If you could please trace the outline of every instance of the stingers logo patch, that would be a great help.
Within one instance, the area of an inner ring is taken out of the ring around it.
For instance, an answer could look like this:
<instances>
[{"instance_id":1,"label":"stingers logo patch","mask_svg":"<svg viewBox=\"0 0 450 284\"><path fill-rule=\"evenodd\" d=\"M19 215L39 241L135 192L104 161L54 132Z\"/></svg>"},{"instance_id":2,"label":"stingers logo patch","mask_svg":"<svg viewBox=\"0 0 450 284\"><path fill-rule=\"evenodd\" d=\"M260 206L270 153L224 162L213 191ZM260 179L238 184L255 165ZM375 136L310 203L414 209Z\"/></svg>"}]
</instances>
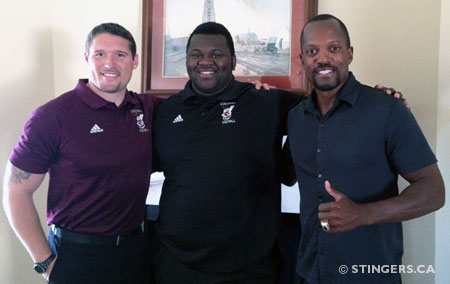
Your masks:
<instances>
[{"instance_id":1,"label":"stingers logo patch","mask_svg":"<svg viewBox=\"0 0 450 284\"><path fill-rule=\"evenodd\" d=\"M236 104L236 102L222 102L220 104L223 110L222 115L221 113L222 119L222 124L236 123L236 122L232 117L232 112Z\"/></svg>"},{"instance_id":2,"label":"stingers logo patch","mask_svg":"<svg viewBox=\"0 0 450 284\"><path fill-rule=\"evenodd\" d=\"M140 109L132 109L130 112L135 116L137 125L139 129L139 132L148 132L149 130L146 126L144 122L144 115Z\"/></svg>"}]
</instances>

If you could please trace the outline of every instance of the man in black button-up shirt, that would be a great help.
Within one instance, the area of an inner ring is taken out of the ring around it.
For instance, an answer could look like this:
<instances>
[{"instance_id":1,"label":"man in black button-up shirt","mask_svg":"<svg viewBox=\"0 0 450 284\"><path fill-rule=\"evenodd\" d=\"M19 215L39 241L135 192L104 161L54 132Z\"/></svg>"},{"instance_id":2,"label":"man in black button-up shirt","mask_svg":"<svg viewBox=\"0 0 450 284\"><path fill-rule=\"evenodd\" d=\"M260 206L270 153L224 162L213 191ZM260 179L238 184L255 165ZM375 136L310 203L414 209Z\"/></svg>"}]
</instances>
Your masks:
<instances>
[{"instance_id":1,"label":"man in black button-up shirt","mask_svg":"<svg viewBox=\"0 0 450 284\"><path fill-rule=\"evenodd\" d=\"M300 185L302 233L296 272L308 283L400 283L400 267L403 251L401 222L427 214L443 206L445 198L443 181L436 163L436 159L412 114L400 101L384 95L379 91L359 83L348 69L353 57L353 51L345 25L332 15L318 15L305 25L301 39L302 50L301 59L308 79L315 88L310 96L290 111L288 121L288 130L290 147ZM398 192L397 180L400 173L410 184L402 193ZM383 272L372 272L384 265Z\"/></svg>"}]
</instances>

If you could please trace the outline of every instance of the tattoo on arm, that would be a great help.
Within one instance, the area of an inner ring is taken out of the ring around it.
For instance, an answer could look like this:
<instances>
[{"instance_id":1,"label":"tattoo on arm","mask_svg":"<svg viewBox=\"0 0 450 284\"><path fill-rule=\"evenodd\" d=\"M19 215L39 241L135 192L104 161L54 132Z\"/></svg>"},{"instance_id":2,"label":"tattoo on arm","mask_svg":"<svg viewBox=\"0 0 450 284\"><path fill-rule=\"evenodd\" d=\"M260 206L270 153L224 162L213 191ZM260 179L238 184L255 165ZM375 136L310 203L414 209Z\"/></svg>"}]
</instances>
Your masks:
<instances>
[{"instance_id":1,"label":"tattoo on arm","mask_svg":"<svg viewBox=\"0 0 450 284\"><path fill-rule=\"evenodd\" d=\"M17 168L13 166L12 167L12 177L14 181L14 182L19 183L23 182L22 181L22 180L26 180L30 178L31 175L32 174Z\"/></svg>"}]
</instances>

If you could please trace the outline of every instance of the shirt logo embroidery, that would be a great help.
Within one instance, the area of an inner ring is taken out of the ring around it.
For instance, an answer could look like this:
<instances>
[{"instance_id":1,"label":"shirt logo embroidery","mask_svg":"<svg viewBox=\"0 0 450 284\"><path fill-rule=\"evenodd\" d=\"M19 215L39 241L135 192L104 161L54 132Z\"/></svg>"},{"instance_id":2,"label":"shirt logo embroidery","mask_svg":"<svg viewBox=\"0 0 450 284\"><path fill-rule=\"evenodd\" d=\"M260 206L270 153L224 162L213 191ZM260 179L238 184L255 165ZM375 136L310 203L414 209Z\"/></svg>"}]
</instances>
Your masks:
<instances>
[{"instance_id":1,"label":"shirt logo embroidery","mask_svg":"<svg viewBox=\"0 0 450 284\"><path fill-rule=\"evenodd\" d=\"M183 122L184 121L181 115L179 114L173 121L172 123L176 123Z\"/></svg>"},{"instance_id":2,"label":"shirt logo embroidery","mask_svg":"<svg viewBox=\"0 0 450 284\"><path fill-rule=\"evenodd\" d=\"M221 115L222 117L222 124L236 123L237 122L233 119L232 118L232 112L236 104L236 102L224 102L219 104L223 107L223 111Z\"/></svg>"},{"instance_id":3,"label":"shirt logo embroidery","mask_svg":"<svg viewBox=\"0 0 450 284\"><path fill-rule=\"evenodd\" d=\"M91 128L90 133L91 134L93 134L102 132L105 131L96 124Z\"/></svg>"},{"instance_id":4,"label":"shirt logo embroidery","mask_svg":"<svg viewBox=\"0 0 450 284\"><path fill-rule=\"evenodd\" d=\"M145 129L145 124L143 120L144 116L145 115L141 114L137 116L136 115L137 125L138 126L140 131L143 132L141 131Z\"/></svg>"},{"instance_id":5,"label":"shirt logo embroidery","mask_svg":"<svg viewBox=\"0 0 450 284\"><path fill-rule=\"evenodd\" d=\"M148 132L149 130L146 126L144 122L144 114L143 114L141 109L132 109L130 112L135 116L137 125L139 129L139 132Z\"/></svg>"}]
</instances>

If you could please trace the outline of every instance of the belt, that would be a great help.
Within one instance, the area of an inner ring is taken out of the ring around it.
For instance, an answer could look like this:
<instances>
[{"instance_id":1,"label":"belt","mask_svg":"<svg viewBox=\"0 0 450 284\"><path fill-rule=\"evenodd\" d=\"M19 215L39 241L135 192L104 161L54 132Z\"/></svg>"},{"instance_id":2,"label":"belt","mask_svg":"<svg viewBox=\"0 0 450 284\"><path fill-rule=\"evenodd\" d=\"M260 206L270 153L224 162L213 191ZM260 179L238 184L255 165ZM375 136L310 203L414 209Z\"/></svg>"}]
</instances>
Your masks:
<instances>
[{"instance_id":1,"label":"belt","mask_svg":"<svg viewBox=\"0 0 450 284\"><path fill-rule=\"evenodd\" d=\"M78 233L67 230L56 226L52 224L51 229L56 237L80 244L103 245L113 244L118 245L122 242L131 237L143 233L141 225L132 230L120 235L110 236L102 236L87 234Z\"/></svg>"}]
</instances>

